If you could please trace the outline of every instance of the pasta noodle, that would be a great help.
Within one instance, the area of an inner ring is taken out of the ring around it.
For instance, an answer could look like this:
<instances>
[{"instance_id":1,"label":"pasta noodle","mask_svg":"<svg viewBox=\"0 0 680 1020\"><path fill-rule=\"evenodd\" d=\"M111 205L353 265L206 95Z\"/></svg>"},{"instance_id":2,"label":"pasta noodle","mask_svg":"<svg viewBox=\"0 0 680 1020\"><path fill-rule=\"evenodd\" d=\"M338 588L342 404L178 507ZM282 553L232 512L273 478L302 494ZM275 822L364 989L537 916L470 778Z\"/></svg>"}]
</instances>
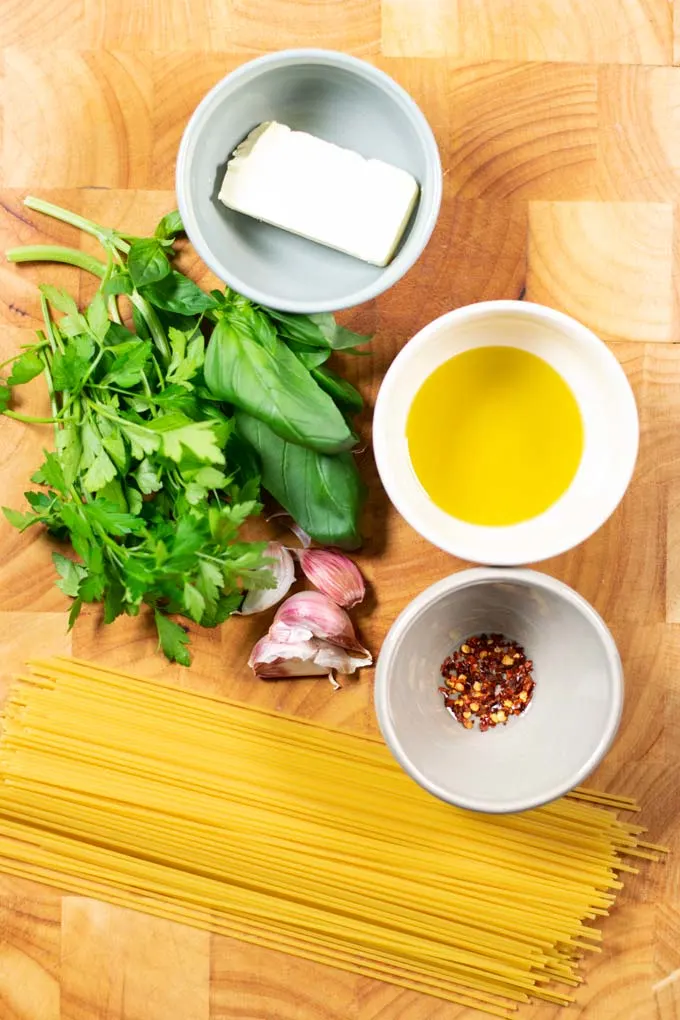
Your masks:
<instances>
[{"instance_id":1,"label":"pasta noodle","mask_svg":"<svg viewBox=\"0 0 680 1020\"><path fill-rule=\"evenodd\" d=\"M438 802L409 779L379 740L125 674L71 658L36 662L10 689L0 741L0 871L22 876L379 979L503 1017L532 996L558 1005L573 1001L569 990L581 982L576 967L583 954L600 951L601 934L589 923L608 913L621 886L619 873L637 871L622 855L654 860L667 849L641 840L642 828L620 821L611 809L636 810L632 799L578 789L572 796L521 815L483 817Z\"/></svg>"}]
</instances>

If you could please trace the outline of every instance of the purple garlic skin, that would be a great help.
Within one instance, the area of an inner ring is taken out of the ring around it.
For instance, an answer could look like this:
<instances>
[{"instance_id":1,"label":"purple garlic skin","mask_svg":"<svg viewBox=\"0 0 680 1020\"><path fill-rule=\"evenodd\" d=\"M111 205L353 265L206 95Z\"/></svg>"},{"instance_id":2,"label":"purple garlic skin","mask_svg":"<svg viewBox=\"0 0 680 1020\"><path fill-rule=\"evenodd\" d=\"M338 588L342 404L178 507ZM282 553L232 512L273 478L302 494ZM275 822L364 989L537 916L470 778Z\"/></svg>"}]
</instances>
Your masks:
<instances>
[{"instance_id":1,"label":"purple garlic skin","mask_svg":"<svg viewBox=\"0 0 680 1020\"><path fill-rule=\"evenodd\" d=\"M319 591L341 607L348 609L362 601L365 595L365 583L360 571L354 562L342 553L331 549L303 548L295 551L302 570L306 577Z\"/></svg>"},{"instance_id":2,"label":"purple garlic skin","mask_svg":"<svg viewBox=\"0 0 680 1020\"><path fill-rule=\"evenodd\" d=\"M252 651L248 663L258 677L264 679L276 679L288 677L331 676L335 670L343 674L350 674L362 666L372 665L372 657L367 651L364 656L352 655L347 651L328 642L315 638L293 641L277 641L268 634L259 640Z\"/></svg>"},{"instance_id":3,"label":"purple garlic skin","mask_svg":"<svg viewBox=\"0 0 680 1020\"><path fill-rule=\"evenodd\" d=\"M279 641L290 642L309 640L314 637L338 646L360 657L366 657L370 653L358 642L351 620L346 612L325 595L314 591L304 591L292 595L279 607L269 632L269 636Z\"/></svg>"}]
</instances>

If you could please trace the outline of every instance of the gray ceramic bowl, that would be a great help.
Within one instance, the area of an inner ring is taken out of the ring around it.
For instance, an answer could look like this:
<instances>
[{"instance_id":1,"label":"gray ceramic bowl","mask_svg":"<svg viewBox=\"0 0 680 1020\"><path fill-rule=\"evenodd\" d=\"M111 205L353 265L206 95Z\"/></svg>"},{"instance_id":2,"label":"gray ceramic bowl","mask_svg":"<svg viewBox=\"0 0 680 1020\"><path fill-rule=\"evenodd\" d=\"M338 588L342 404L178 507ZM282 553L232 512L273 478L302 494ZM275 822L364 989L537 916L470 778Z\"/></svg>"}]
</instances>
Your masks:
<instances>
[{"instance_id":1,"label":"gray ceramic bowl","mask_svg":"<svg viewBox=\"0 0 680 1020\"><path fill-rule=\"evenodd\" d=\"M243 65L218 83L197 107L184 132L177 159L176 182L178 204L188 236L202 259L220 279L252 300L283 310L307 314L336 310L368 301L392 286L416 261L427 243L436 222L441 199L442 177L437 145L427 121L411 97L387 75L363 61L338 52L314 49L299 49L270 54ZM376 267L227 209L217 199L228 158L235 148L257 124L272 119L374 158L378 158L410 171L420 184L421 197L398 251L388 267Z\"/></svg>"},{"instance_id":2,"label":"gray ceramic bowl","mask_svg":"<svg viewBox=\"0 0 680 1020\"><path fill-rule=\"evenodd\" d=\"M458 806L491 813L524 811L563 795L586 778L607 752L618 728L623 702L622 666L613 637L596 611L573 588L536 571L499 568L477 568L456 573L432 585L408 605L389 630L378 659L375 690L376 709L381 732L398 762L421 786L440 798ZM534 662L535 691L526 713L482 734L477 727L467 731L450 715L438 690L441 663L466 637L483 632L498 632L519 642Z\"/></svg>"}]
</instances>

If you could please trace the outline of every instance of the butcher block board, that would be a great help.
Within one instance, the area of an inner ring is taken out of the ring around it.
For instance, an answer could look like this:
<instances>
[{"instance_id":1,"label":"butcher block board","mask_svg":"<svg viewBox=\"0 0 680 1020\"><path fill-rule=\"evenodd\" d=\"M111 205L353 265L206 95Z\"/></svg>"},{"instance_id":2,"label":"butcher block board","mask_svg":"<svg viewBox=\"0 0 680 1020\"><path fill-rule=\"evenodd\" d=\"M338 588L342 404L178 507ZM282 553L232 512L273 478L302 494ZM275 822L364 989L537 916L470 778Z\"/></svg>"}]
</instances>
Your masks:
<instances>
[{"instance_id":1,"label":"butcher block board","mask_svg":"<svg viewBox=\"0 0 680 1020\"><path fill-rule=\"evenodd\" d=\"M567 1014L548 1004L520 1009L525 1020L680 1020L680 675L680 230L680 0L666 0L208 0L1 0L0 43L3 48L0 249L30 243L88 244L75 231L22 209L26 192L49 198L102 222L142 233L173 206L173 167L182 129L201 96L228 71L259 53L297 45L331 46L362 56L387 71L417 98L437 135L445 173L442 212L432 242L414 270L385 296L342 317L356 329L376 334L370 357L344 361L371 405L384 370L407 339L434 316L471 301L523 297L570 312L609 342L635 389L641 416L641 451L634 482L614 518L583 546L540 567L578 589L608 621L619 644L626 673L626 704L620 735L592 784L639 798L654 840L671 845L676 855L629 880L614 914L604 922L605 951L587 962L587 980ZM0 1020L469 1020L478 1014L414 993L0 875ZM87 607L71 635L66 633L67 600L53 585L50 542L35 530L22 535L0 521L0 635L2 688L34 652L73 654L364 732L376 732L369 671L335 694L324 680L268 684L254 680L245 665L248 649L269 621L235 619L216 631L193 630L194 665L187 671L162 660L147 617L102 628L97 608ZM369 447L359 458L371 490L361 562L371 593L355 614L363 637L375 652L396 614L425 586L464 565L429 546L392 512L376 478ZM0 341L4 358L29 339L38 324L37 282L50 280L87 299L92 284L67 267L14 267L0 260ZM26 426L2 417L0 424L0 488L2 503L17 506L50 435L48 427ZM22 409L44 414L45 396L39 379L26 388ZM183 255L201 284L213 283L197 259Z\"/></svg>"}]
</instances>

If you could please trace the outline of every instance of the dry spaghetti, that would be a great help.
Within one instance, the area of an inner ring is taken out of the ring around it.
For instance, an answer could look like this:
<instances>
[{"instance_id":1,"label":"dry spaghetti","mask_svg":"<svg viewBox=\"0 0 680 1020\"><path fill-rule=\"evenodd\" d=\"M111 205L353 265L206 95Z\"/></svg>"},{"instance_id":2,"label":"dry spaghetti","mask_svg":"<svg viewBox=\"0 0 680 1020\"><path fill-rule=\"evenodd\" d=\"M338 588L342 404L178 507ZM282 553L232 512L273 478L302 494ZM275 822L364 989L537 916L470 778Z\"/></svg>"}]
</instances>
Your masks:
<instances>
[{"instance_id":1,"label":"dry spaghetti","mask_svg":"<svg viewBox=\"0 0 680 1020\"><path fill-rule=\"evenodd\" d=\"M589 923L608 912L621 885L618 873L635 870L622 855L656 859L663 848L640 841L641 828L621 822L608 808L632 810L632 800L586 791L521 816L481 816L457 810L425 794L398 767L378 740L123 674L77 660L39 662L11 688L0 746L0 871L28 877L423 992L501 1017L532 996L558 1004L572 1001L567 988L578 984L577 961L585 952L600 951L600 932Z\"/></svg>"}]
</instances>

